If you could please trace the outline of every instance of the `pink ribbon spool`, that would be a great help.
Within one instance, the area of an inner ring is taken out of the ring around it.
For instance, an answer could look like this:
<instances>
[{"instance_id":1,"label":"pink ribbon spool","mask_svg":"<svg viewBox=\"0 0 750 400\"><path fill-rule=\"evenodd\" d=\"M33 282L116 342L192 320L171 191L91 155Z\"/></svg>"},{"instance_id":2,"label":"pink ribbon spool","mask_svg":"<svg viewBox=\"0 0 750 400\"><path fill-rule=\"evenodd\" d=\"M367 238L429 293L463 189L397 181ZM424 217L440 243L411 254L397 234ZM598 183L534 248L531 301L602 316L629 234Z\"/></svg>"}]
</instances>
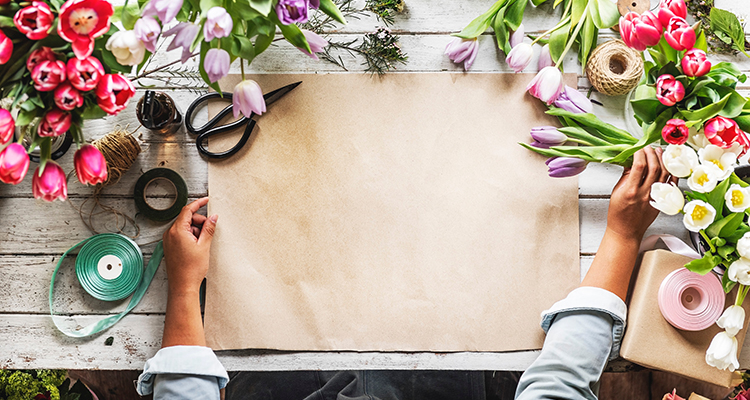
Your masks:
<instances>
[{"instance_id":1,"label":"pink ribbon spool","mask_svg":"<svg viewBox=\"0 0 750 400\"><path fill-rule=\"evenodd\" d=\"M700 275L692 272L683 267L669 274L661 283L658 294L658 304L664 318L675 328L688 331L699 331L707 328L714 324L722 314L725 302L725 294L719 280L711 273Z\"/></svg>"}]
</instances>

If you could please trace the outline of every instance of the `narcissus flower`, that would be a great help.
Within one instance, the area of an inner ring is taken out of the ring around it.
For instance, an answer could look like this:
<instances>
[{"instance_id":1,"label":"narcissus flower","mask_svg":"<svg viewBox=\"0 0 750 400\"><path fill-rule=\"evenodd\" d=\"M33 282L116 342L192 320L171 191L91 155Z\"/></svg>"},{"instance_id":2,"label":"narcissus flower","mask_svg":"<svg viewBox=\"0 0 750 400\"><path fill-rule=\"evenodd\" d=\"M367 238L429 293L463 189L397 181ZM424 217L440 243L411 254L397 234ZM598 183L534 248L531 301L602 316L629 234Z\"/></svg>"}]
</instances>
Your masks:
<instances>
[{"instance_id":1,"label":"narcissus flower","mask_svg":"<svg viewBox=\"0 0 750 400\"><path fill-rule=\"evenodd\" d=\"M0 109L0 145L3 145L9 142L13 137L15 129L15 122L12 116L8 110L4 109Z\"/></svg>"},{"instance_id":2,"label":"narcissus flower","mask_svg":"<svg viewBox=\"0 0 750 400\"><path fill-rule=\"evenodd\" d=\"M129 101L135 94L135 90L130 80L120 74L106 74L99 81L96 89L97 103L104 111L110 115L115 115L127 107Z\"/></svg>"},{"instance_id":3,"label":"narcissus flower","mask_svg":"<svg viewBox=\"0 0 750 400\"><path fill-rule=\"evenodd\" d=\"M680 189L673 184L657 182L652 185L650 192L651 199L650 204L656 209L668 215L676 215L681 211L685 203L684 197Z\"/></svg>"},{"instance_id":4,"label":"narcissus flower","mask_svg":"<svg viewBox=\"0 0 750 400\"><path fill-rule=\"evenodd\" d=\"M67 185L66 176L62 168L56 162L49 160L46 164L43 173L39 174L39 166L34 173L32 181L32 191L35 198L51 202L58 199L64 201L67 197Z\"/></svg>"},{"instance_id":5,"label":"narcissus flower","mask_svg":"<svg viewBox=\"0 0 750 400\"><path fill-rule=\"evenodd\" d=\"M72 43L73 51L76 57L82 59L90 56L93 51L95 39L105 34L110 29L110 19L114 12L114 8L110 2L106 0L67 0L60 9L58 28L58 34L65 40Z\"/></svg>"},{"instance_id":6,"label":"narcissus flower","mask_svg":"<svg viewBox=\"0 0 750 400\"><path fill-rule=\"evenodd\" d=\"M716 210L709 204L700 200L694 200L687 203L684 208L684 214L683 222L686 228L687 229L692 232L697 232L708 227L713 221L716 215Z\"/></svg>"},{"instance_id":7,"label":"narcissus flower","mask_svg":"<svg viewBox=\"0 0 750 400\"><path fill-rule=\"evenodd\" d=\"M448 55L449 59L453 62L457 64L463 63L464 70L469 70L473 64L478 53L478 42L477 38L471 39L454 38L446 47L444 54Z\"/></svg>"},{"instance_id":8,"label":"narcissus flower","mask_svg":"<svg viewBox=\"0 0 750 400\"><path fill-rule=\"evenodd\" d=\"M0 65L7 63L10 59L14 48L12 40L6 36L4 32L0 29Z\"/></svg>"},{"instance_id":9,"label":"narcissus flower","mask_svg":"<svg viewBox=\"0 0 750 400\"><path fill-rule=\"evenodd\" d=\"M552 104L558 97L563 90L564 87L562 74L557 67L545 67L537 73L527 87L527 91L533 96L541 100L547 104Z\"/></svg>"},{"instance_id":10,"label":"narcissus flower","mask_svg":"<svg viewBox=\"0 0 750 400\"><path fill-rule=\"evenodd\" d=\"M261 88L257 82L253 80L244 80L235 86L233 94L233 109L234 117L237 118L240 113L249 118L253 114L260 115L266 111L266 105Z\"/></svg>"},{"instance_id":11,"label":"narcissus flower","mask_svg":"<svg viewBox=\"0 0 750 400\"><path fill-rule=\"evenodd\" d=\"M84 98L78 90L72 86L70 82L64 82L55 89L54 94L54 101L58 108L66 111L70 111L76 108L84 106Z\"/></svg>"},{"instance_id":12,"label":"narcissus flower","mask_svg":"<svg viewBox=\"0 0 750 400\"><path fill-rule=\"evenodd\" d=\"M711 70L711 62L707 60L706 54L702 49L693 48L686 52L681 61L682 68L685 75L692 77L699 77L704 75Z\"/></svg>"},{"instance_id":13,"label":"narcissus flower","mask_svg":"<svg viewBox=\"0 0 750 400\"><path fill-rule=\"evenodd\" d=\"M739 363L737 358L738 342L736 338L723 330L714 337L706 353L706 362L712 366L722 370L729 370L731 373L739 367Z\"/></svg>"},{"instance_id":14,"label":"narcissus flower","mask_svg":"<svg viewBox=\"0 0 750 400\"><path fill-rule=\"evenodd\" d=\"M54 108L45 114L38 126L37 134L41 137L49 137L60 136L64 134L69 130L72 120L71 114L56 108Z\"/></svg>"},{"instance_id":15,"label":"narcissus flower","mask_svg":"<svg viewBox=\"0 0 750 400\"><path fill-rule=\"evenodd\" d=\"M75 152L74 161L76 174L79 180L83 184L88 184L95 185L107 181L107 167L106 160L98 149L94 146L89 144L85 144Z\"/></svg>"},{"instance_id":16,"label":"narcissus flower","mask_svg":"<svg viewBox=\"0 0 750 400\"><path fill-rule=\"evenodd\" d=\"M674 76L668 74L664 74L657 79L656 86L656 97L663 105L672 106L683 99L685 94L685 89L681 82L675 79Z\"/></svg>"},{"instance_id":17,"label":"narcissus flower","mask_svg":"<svg viewBox=\"0 0 750 400\"><path fill-rule=\"evenodd\" d=\"M37 91L52 91L61 83L66 80L66 65L61 61L55 60L53 61L43 61L37 65L31 73L31 77L34 82L34 86Z\"/></svg>"},{"instance_id":18,"label":"narcissus flower","mask_svg":"<svg viewBox=\"0 0 750 400\"><path fill-rule=\"evenodd\" d=\"M33 1L31 5L23 8L17 11L13 19L14 23L18 30L32 40L40 40L48 36L49 31L55 18L49 6L45 3L41 1Z\"/></svg>"},{"instance_id":19,"label":"narcissus flower","mask_svg":"<svg viewBox=\"0 0 750 400\"><path fill-rule=\"evenodd\" d=\"M30 159L25 148L21 145L17 143L12 143L0 152L0 181L7 184L17 184L21 182L25 176L29 167Z\"/></svg>"},{"instance_id":20,"label":"narcissus flower","mask_svg":"<svg viewBox=\"0 0 750 400\"><path fill-rule=\"evenodd\" d=\"M75 57L68 60L66 68L67 77L71 84L77 89L81 91L89 91L95 89L100 79L106 74L101 63L97 58L90 56L85 58L81 59Z\"/></svg>"}]
</instances>

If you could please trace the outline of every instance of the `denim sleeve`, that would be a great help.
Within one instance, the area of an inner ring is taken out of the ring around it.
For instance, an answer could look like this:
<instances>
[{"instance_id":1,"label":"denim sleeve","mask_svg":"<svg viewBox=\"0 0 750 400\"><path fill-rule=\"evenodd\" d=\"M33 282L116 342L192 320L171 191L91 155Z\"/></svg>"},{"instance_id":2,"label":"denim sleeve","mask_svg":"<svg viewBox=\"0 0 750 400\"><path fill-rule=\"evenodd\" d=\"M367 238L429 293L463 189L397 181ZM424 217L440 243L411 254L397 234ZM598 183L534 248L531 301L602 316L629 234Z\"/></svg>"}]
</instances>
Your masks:
<instances>
[{"instance_id":1,"label":"denim sleeve","mask_svg":"<svg viewBox=\"0 0 750 400\"><path fill-rule=\"evenodd\" d=\"M228 381L228 374L211 349L206 347L198 346L173 346L160 349L155 356L146 362L143 373L139 377L136 383L136 389L139 395L143 396L153 393L154 400L165 399L220 399L219 390L225 387Z\"/></svg>"},{"instance_id":2,"label":"denim sleeve","mask_svg":"<svg viewBox=\"0 0 750 400\"><path fill-rule=\"evenodd\" d=\"M543 347L539 356L521 377L516 393L516 399L522 400L533 399L582 399L593 400L597 399L600 377L608 361L618 357L620 344L626 323L627 306L619 297L604 289L592 287L580 287L542 314L542 328L547 334Z\"/></svg>"}]
</instances>

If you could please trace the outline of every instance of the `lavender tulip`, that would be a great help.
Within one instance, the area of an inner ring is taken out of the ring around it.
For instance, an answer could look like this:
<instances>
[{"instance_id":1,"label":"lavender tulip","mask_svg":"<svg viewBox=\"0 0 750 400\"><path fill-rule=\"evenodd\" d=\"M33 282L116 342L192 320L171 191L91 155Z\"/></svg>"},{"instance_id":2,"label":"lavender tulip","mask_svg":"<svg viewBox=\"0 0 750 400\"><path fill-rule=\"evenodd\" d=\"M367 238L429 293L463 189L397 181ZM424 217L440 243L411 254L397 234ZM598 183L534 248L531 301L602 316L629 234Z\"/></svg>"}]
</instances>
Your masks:
<instances>
[{"instance_id":1,"label":"lavender tulip","mask_svg":"<svg viewBox=\"0 0 750 400\"><path fill-rule=\"evenodd\" d=\"M506 63L517 73L523 71L529 64L532 58L533 54L533 49L531 45L527 43L521 43L511 49L506 58Z\"/></svg>"},{"instance_id":2,"label":"lavender tulip","mask_svg":"<svg viewBox=\"0 0 750 400\"><path fill-rule=\"evenodd\" d=\"M555 66L551 56L549 44L547 44L542 47L538 61L538 69L540 70L546 67L551 66Z\"/></svg>"},{"instance_id":3,"label":"lavender tulip","mask_svg":"<svg viewBox=\"0 0 750 400\"><path fill-rule=\"evenodd\" d=\"M164 32L164 36L175 36L171 43L168 45L167 52L178 48L182 48L181 62L184 63L192 56L192 52L190 50L192 43L200 30L200 26L189 22L181 22L176 26Z\"/></svg>"},{"instance_id":4,"label":"lavender tulip","mask_svg":"<svg viewBox=\"0 0 750 400\"><path fill-rule=\"evenodd\" d=\"M153 17L142 17L134 24L134 30L136 37L144 43L146 49L154 54L156 42L161 32L161 28L158 22Z\"/></svg>"},{"instance_id":5,"label":"lavender tulip","mask_svg":"<svg viewBox=\"0 0 750 400\"><path fill-rule=\"evenodd\" d=\"M206 21L204 27L204 37L206 42L209 42L215 38L221 38L229 36L231 34L233 26L233 22L231 17L223 7L214 7L209 9L206 15Z\"/></svg>"},{"instance_id":6,"label":"lavender tulip","mask_svg":"<svg viewBox=\"0 0 750 400\"><path fill-rule=\"evenodd\" d=\"M158 16L161 23L165 25L174 20L183 4L183 0L150 0L143 9L142 14L143 17L149 16L151 17Z\"/></svg>"},{"instance_id":7,"label":"lavender tulip","mask_svg":"<svg viewBox=\"0 0 750 400\"><path fill-rule=\"evenodd\" d=\"M593 111L593 106L590 100L583 94L574 88L570 87L566 85L564 89L553 104L557 107L573 113L589 113Z\"/></svg>"},{"instance_id":8,"label":"lavender tulip","mask_svg":"<svg viewBox=\"0 0 750 400\"><path fill-rule=\"evenodd\" d=\"M204 69L208 76L211 83L214 83L228 74L230 65L230 57L229 53L222 49L215 49L209 49L204 60Z\"/></svg>"},{"instance_id":9,"label":"lavender tulip","mask_svg":"<svg viewBox=\"0 0 750 400\"><path fill-rule=\"evenodd\" d=\"M308 30L303 29L301 30L307 41L313 53L310 53L306 50L300 47L299 50L316 60L318 60L316 53L324 51L324 48L328 45L328 41L323 38L315 33Z\"/></svg>"},{"instance_id":10,"label":"lavender tulip","mask_svg":"<svg viewBox=\"0 0 750 400\"><path fill-rule=\"evenodd\" d=\"M547 145L552 146L558 146L564 144L568 139L568 137L553 126L541 126L532 128L530 134L533 139L538 143Z\"/></svg>"},{"instance_id":11,"label":"lavender tulip","mask_svg":"<svg viewBox=\"0 0 750 400\"><path fill-rule=\"evenodd\" d=\"M563 89L563 79L561 71L555 67L545 67L537 73L527 87L527 91L533 96L543 101L548 105L553 103L559 96Z\"/></svg>"},{"instance_id":12,"label":"lavender tulip","mask_svg":"<svg viewBox=\"0 0 750 400\"><path fill-rule=\"evenodd\" d=\"M524 28L523 24L521 24L516 31L513 32L510 36L509 42L511 46L511 48L514 48L519 44L523 42L525 31L524 33Z\"/></svg>"},{"instance_id":13,"label":"lavender tulip","mask_svg":"<svg viewBox=\"0 0 750 400\"><path fill-rule=\"evenodd\" d=\"M233 94L233 109L234 117L237 118L241 112L246 117L250 118L253 114L260 115L266 111L266 105L261 88L258 83L253 80L244 80L235 86Z\"/></svg>"},{"instance_id":14,"label":"lavender tulip","mask_svg":"<svg viewBox=\"0 0 750 400\"><path fill-rule=\"evenodd\" d=\"M567 157L556 157L556 158L549 160L547 164L549 169L548 172L550 177L568 177L578 175L586 169L588 162L580 159Z\"/></svg>"},{"instance_id":15,"label":"lavender tulip","mask_svg":"<svg viewBox=\"0 0 750 400\"><path fill-rule=\"evenodd\" d=\"M445 52L454 63L458 64L463 62L464 70L469 70L476 58L478 51L478 41L476 38L472 39L468 39L454 38L446 47Z\"/></svg>"},{"instance_id":16,"label":"lavender tulip","mask_svg":"<svg viewBox=\"0 0 750 400\"><path fill-rule=\"evenodd\" d=\"M314 9L319 9L320 5L320 0L310 0L309 3L310 7Z\"/></svg>"},{"instance_id":17,"label":"lavender tulip","mask_svg":"<svg viewBox=\"0 0 750 400\"><path fill-rule=\"evenodd\" d=\"M310 0L279 0L276 6L276 12L281 23L285 25L296 23L304 23L308 21L308 9L310 5Z\"/></svg>"}]
</instances>

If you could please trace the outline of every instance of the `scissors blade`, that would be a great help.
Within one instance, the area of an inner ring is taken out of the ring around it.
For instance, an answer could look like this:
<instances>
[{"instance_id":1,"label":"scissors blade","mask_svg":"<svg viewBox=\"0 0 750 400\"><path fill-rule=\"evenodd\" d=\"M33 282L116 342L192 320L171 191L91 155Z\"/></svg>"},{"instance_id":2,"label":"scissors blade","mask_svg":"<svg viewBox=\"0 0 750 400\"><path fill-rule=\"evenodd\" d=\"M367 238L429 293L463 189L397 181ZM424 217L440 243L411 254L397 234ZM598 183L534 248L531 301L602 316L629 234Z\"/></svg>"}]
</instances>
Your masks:
<instances>
[{"instance_id":1,"label":"scissors blade","mask_svg":"<svg viewBox=\"0 0 750 400\"><path fill-rule=\"evenodd\" d=\"M270 105L287 94L298 86L303 82L299 81L285 86L281 88L275 90L264 95L264 100L265 98L266 105Z\"/></svg>"}]
</instances>

